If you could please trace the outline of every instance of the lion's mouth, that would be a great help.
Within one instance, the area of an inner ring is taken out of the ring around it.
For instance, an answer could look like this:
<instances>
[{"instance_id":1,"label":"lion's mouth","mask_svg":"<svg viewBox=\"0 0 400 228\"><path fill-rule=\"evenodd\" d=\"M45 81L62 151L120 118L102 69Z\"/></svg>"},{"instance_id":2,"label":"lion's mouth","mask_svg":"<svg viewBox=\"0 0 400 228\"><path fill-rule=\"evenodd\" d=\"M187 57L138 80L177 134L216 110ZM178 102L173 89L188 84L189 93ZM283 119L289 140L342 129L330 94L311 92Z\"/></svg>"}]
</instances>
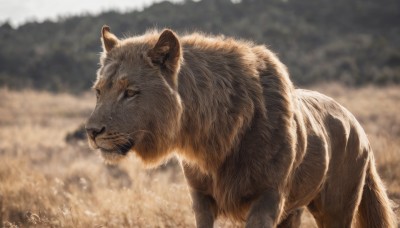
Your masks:
<instances>
[{"instance_id":1,"label":"lion's mouth","mask_svg":"<svg viewBox=\"0 0 400 228\"><path fill-rule=\"evenodd\" d=\"M102 153L109 154L113 154L126 155L134 146L134 142L131 140L130 140L124 144L116 145L115 148L111 149L103 148L104 147L99 147L99 148Z\"/></svg>"}]
</instances>

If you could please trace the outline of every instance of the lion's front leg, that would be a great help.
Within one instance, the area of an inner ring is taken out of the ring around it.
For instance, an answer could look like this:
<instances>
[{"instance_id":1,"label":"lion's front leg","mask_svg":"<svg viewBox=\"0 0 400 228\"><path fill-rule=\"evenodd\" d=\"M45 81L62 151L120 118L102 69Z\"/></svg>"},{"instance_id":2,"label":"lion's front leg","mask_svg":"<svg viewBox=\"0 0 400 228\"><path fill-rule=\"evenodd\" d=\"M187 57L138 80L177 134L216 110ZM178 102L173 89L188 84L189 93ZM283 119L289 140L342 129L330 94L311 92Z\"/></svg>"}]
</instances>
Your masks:
<instances>
[{"instance_id":1,"label":"lion's front leg","mask_svg":"<svg viewBox=\"0 0 400 228\"><path fill-rule=\"evenodd\" d=\"M281 216L283 208L283 200L281 196L278 192L274 190L270 190L262 194L257 200L252 203L248 216L246 224L246 228L270 228L277 227L279 221L279 217Z\"/></svg>"},{"instance_id":2,"label":"lion's front leg","mask_svg":"<svg viewBox=\"0 0 400 228\"><path fill-rule=\"evenodd\" d=\"M192 190L191 192L191 196L193 203L193 208L195 215L196 223L196 227L199 228L212 228L217 215L216 206L216 204L213 198L198 191Z\"/></svg>"},{"instance_id":3,"label":"lion's front leg","mask_svg":"<svg viewBox=\"0 0 400 228\"><path fill-rule=\"evenodd\" d=\"M298 208L286 215L286 217L281 221L277 227L280 228L296 228L300 227L301 223L301 219L304 208Z\"/></svg>"}]
</instances>

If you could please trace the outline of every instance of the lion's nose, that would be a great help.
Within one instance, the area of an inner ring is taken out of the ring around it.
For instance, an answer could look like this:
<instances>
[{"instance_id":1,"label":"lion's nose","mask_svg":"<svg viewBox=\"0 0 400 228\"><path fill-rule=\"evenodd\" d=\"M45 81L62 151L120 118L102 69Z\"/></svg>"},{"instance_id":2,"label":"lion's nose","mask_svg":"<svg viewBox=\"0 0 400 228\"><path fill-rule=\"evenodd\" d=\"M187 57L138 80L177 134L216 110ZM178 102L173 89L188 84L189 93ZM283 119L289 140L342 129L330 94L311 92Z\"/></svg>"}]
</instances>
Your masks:
<instances>
[{"instance_id":1,"label":"lion's nose","mask_svg":"<svg viewBox=\"0 0 400 228\"><path fill-rule=\"evenodd\" d=\"M86 127L87 134L88 134L90 138L94 140L96 137L97 136L105 132L105 128L104 126L102 127L86 126L85 129Z\"/></svg>"}]
</instances>

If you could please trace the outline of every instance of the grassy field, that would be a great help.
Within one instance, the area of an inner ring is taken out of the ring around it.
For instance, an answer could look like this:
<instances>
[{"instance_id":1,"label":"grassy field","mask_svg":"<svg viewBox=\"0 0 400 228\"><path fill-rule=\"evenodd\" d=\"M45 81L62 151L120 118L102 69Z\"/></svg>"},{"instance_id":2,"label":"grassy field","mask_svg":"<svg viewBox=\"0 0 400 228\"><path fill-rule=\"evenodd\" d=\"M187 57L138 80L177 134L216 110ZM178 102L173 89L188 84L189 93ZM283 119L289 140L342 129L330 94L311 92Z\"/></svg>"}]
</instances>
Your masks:
<instances>
[{"instance_id":1,"label":"grassy field","mask_svg":"<svg viewBox=\"0 0 400 228\"><path fill-rule=\"evenodd\" d=\"M65 138L68 133L73 131L83 123L95 104L95 100L93 94L85 94L78 97L66 94L53 94L45 92L25 91L18 92L0 88L0 223L5 227L194 227L194 219L190 206L190 200L183 176L179 168L175 164L166 165L158 169L146 170L133 154L118 166L105 165L97 153L89 150L85 141L66 142ZM386 183L391 199L400 204L400 87L377 88L373 87L351 89L336 85L323 85L313 88L333 97L355 114L367 132L376 156L380 174ZM304 214L302 227L314 227L314 221L308 214ZM220 220L216 227L224 227L235 226L228 221Z\"/></svg>"}]
</instances>

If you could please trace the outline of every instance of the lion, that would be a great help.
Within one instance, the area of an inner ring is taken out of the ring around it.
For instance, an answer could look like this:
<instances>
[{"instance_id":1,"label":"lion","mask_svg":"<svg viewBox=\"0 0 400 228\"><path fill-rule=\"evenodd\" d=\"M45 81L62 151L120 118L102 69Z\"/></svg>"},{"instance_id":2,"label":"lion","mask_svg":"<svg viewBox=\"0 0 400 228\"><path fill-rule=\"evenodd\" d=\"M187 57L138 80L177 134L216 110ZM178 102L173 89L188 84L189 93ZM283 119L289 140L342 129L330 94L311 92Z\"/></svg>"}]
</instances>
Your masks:
<instances>
[{"instance_id":1,"label":"lion","mask_svg":"<svg viewBox=\"0 0 400 228\"><path fill-rule=\"evenodd\" d=\"M103 51L100 58L100 67L93 87L96 92L97 100L96 107L85 125L91 147L99 150L106 161L117 162L133 151L145 164L156 165L175 155L179 158L190 192L197 227L212 227L217 217L222 216L245 222L246 227L298 227L302 210L307 207L320 227L350 227L356 223L364 227L396 227L396 219L384 186L376 170L373 152L363 129L351 113L332 99L316 92L294 88L286 68L273 53L264 46L247 41L220 36L212 36L195 33L181 36L169 29L147 32L143 35L120 39L113 34L108 26L103 26L101 36Z\"/></svg>"}]
</instances>

